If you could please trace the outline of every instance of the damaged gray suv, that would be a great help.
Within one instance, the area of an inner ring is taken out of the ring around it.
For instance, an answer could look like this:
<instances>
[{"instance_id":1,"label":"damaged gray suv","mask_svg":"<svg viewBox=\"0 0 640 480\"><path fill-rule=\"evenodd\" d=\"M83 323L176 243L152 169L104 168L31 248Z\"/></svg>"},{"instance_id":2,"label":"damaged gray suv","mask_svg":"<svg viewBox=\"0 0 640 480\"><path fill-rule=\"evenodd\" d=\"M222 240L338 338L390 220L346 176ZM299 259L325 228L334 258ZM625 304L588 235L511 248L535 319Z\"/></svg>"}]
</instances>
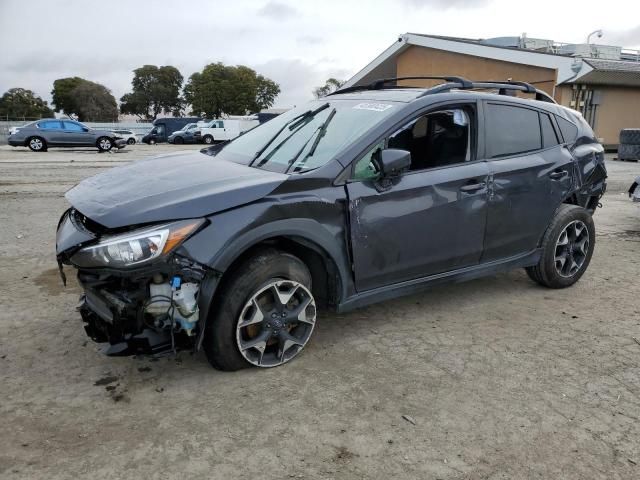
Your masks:
<instances>
[{"instance_id":1,"label":"damaged gray suv","mask_svg":"<svg viewBox=\"0 0 640 480\"><path fill-rule=\"evenodd\" d=\"M286 113L233 140L196 153L181 153L132 163L85 180L65 194L72 207L62 215L57 232L57 259L64 279L64 265L72 265L84 291L79 308L88 335L112 355L162 354L183 349L204 350L212 366L233 371L247 366L274 367L298 357L312 336L319 308L341 312L417 291L444 282L467 280L520 267L536 282L550 288L565 288L577 282L589 265L596 239L592 216L606 187L603 148L579 113L560 106L544 93L525 83L474 82L458 77L437 77L445 82L429 89L396 86L397 79L385 79L363 87L350 87ZM517 98L513 92L529 94L535 98Z\"/></svg>"}]
</instances>

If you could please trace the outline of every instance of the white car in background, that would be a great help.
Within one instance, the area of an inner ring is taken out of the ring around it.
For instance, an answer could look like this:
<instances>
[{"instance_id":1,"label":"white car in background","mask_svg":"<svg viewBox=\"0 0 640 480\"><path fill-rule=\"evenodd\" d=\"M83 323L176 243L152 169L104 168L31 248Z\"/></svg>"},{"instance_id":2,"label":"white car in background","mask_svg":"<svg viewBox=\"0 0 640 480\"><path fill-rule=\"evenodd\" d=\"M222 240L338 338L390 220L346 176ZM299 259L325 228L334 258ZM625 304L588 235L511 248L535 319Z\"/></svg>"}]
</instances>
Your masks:
<instances>
[{"instance_id":1,"label":"white car in background","mask_svg":"<svg viewBox=\"0 0 640 480\"><path fill-rule=\"evenodd\" d=\"M136 135L133 131L126 129L118 129L116 130L112 130L113 133L119 137L125 140L128 145L132 145L136 143L137 143L138 140Z\"/></svg>"}]
</instances>

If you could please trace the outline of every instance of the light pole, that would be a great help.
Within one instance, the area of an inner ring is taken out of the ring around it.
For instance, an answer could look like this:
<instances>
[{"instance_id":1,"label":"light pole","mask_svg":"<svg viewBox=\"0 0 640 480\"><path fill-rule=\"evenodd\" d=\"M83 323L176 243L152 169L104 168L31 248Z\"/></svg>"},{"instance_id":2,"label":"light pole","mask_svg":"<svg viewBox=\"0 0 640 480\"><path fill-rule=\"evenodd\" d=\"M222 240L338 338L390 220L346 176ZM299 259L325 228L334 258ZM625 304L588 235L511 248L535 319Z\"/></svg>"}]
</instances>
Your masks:
<instances>
[{"instance_id":1,"label":"light pole","mask_svg":"<svg viewBox=\"0 0 640 480\"><path fill-rule=\"evenodd\" d=\"M593 53L593 52L590 41L591 37L595 34L599 38L601 38L603 35L603 30L601 29L597 29L599 30L595 30L588 35L587 38L587 42L586 42L589 47L590 55L594 54Z\"/></svg>"}]
</instances>

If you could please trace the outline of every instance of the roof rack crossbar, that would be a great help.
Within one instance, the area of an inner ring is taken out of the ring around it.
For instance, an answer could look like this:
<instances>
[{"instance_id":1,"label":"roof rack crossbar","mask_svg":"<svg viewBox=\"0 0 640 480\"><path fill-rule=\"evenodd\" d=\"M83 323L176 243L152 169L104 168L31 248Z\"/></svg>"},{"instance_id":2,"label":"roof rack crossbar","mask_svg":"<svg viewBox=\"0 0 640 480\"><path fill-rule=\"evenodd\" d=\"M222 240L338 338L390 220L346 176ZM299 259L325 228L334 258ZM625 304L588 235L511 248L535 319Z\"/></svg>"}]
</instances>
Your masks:
<instances>
[{"instance_id":1,"label":"roof rack crossbar","mask_svg":"<svg viewBox=\"0 0 640 480\"><path fill-rule=\"evenodd\" d=\"M404 77L395 77L380 79L373 82L370 85L372 89L379 89L383 88L386 83L401 81L406 80L444 80L453 83L457 83L463 86L463 88L469 88L472 82L463 77L455 76L408 76Z\"/></svg>"},{"instance_id":2,"label":"roof rack crossbar","mask_svg":"<svg viewBox=\"0 0 640 480\"><path fill-rule=\"evenodd\" d=\"M552 103L556 103L554 99L545 92L537 89L533 86L525 82L507 81L481 81L477 82L473 82L468 86L460 86L453 83L442 84L427 90L420 96L424 96L454 89L497 89L503 96L507 90L515 90L535 94L535 99L541 101Z\"/></svg>"},{"instance_id":3,"label":"roof rack crossbar","mask_svg":"<svg viewBox=\"0 0 640 480\"><path fill-rule=\"evenodd\" d=\"M536 93L536 88L531 84L526 82L509 80L503 81L497 80L499 81L493 80L478 80L473 83L482 83L499 84L516 85L520 86L525 87L525 93Z\"/></svg>"}]
</instances>

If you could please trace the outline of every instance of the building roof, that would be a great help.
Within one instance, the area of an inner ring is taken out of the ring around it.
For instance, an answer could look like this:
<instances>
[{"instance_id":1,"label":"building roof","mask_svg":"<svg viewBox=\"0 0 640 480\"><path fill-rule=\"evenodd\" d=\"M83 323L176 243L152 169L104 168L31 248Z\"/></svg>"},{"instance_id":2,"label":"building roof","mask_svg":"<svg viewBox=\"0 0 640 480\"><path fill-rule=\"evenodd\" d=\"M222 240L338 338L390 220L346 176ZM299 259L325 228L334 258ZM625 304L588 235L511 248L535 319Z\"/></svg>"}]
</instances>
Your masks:
<instances>
[{"instance_id":1,"label":"building roof","mask_svg":"<svg viewBox=\"0 0 640 480\"><path fill-rule=\"evenodd\" d=\"M632 86L640 86L640 62L582 58L515 47L486 44L484 40L411 33L402 35L382 53L345 83L345 87L367 83L376 79L395 76L397 57L411 46L418 46L496 60L553 69L557 70L557 84L570 83L587 83Z\"/></svg>"},{"instance_id":2,"label":"building roof","mask_svg":"<svg viewBox=\"0 0 640 480\"><path fill-rule=\"evenodd\" d=\"M570 83L576 83L596 85L610 85L623 86L640 87L640 62L615 60L611 60L592 58L586 58L583 60L594 69Z\"/></svg>"}]
</instances>

